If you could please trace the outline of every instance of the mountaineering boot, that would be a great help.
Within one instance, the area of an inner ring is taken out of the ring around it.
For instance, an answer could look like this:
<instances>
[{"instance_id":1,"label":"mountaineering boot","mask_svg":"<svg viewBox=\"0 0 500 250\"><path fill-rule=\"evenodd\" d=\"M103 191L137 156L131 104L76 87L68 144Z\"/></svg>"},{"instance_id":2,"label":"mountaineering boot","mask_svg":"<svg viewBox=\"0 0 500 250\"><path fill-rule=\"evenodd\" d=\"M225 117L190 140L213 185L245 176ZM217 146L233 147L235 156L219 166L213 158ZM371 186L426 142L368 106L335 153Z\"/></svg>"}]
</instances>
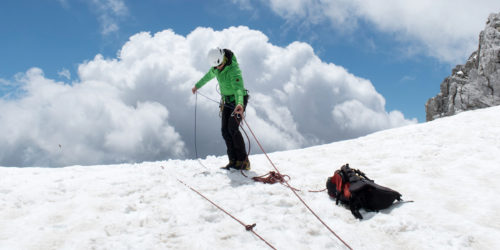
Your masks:
<instances>
[{"instance_id":1,"label":"mountaineering boot","mask_svg":"<svg viewBox=\"0 0 500 250\"><path fill-rule=\"evenodd\" d=\"M236 162L235 160L229 160L229 163L225 166L220 168L222 169L229 170L231 168L235 168Z\"/></svg>"},{"instance_id":2,"label":"mountaineering boot","mask_svg":"<svg viewBox=\"0 0 500 250\"><path fill-rule=\"evenodd\" d=\"M243 161L236 161L235 167L234 167L235 169L250 170L250 163L248 159L247 159Z\"/></svg>"}]
</instances>

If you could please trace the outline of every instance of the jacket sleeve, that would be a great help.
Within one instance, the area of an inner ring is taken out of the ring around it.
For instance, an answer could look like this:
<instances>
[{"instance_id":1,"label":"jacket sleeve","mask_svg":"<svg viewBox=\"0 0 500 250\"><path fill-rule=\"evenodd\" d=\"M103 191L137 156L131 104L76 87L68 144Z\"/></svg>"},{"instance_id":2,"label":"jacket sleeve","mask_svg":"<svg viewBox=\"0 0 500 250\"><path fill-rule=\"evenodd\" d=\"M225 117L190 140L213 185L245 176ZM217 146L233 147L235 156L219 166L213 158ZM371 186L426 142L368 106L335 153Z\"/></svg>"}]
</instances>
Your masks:
<instances>
[{"instance_id":1,"label":"jacket sleeve","mask_svg":"<svg viewBox=\"0 0 500 250\"><path fill-rule=\"evenodd\" d=\"M215 74L213 72L213 68L211 68L205 75L205 76L200 79L195 85L196 88L199 89L205 85L208 81L212 80L215 76Z\"/></svg>"},{"instance_id":2,"label":"jacket sleeve","mask_svg":"<svg viewBox=\"0 0 500 250\"><path fill-rule=\"evenodd\" d=\"M232 66L233 68L230 75L231 81L231 86L233 87L235 98L236 104L244 105L244 99L245 91L244 84L242 76L241 71L238 64L233 61L233 65Z\"/></svg>"}]
</instances>

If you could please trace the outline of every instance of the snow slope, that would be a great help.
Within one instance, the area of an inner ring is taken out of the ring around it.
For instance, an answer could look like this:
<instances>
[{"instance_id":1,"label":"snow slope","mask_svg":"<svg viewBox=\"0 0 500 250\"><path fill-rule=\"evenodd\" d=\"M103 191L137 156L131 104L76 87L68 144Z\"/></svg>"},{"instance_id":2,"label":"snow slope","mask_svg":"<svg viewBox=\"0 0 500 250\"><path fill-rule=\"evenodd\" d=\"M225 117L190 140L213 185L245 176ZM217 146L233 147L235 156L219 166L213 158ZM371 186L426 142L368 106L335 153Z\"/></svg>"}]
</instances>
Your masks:
<instances>
[{"instance_id":1,"label":"snow slope","mask_svg":"<svg viewBox=\"0 0 500 250\"><path fill-rule=\"evenodd\" d=\"M279 249L344 249L346 248L311 215L290 190L279 184L272 185L256 183L236 172L227 172L218 168L226 163L225 157L209 157L202 160L207 169L194 160L184 161L172 160L161 162L100 166L75 166L55 169L45 168L0 168L0 249L245 249L267 249L265 244L235 221L176 180L183 180L247 224L256 223L255 231ZM463 113L431 122L378 132L361 138L298 150L270 154L271 158L282 172L291 177L291 185L303 190L324 189L326 178L345 162L362 170L379 184L393 188L403 194L403 199L416 201L397 205L390 209L376 213L364 212L365 220L355 220L348 209L336 205L325 192L320 193L298 192L303 198L334 231L355 249L500 249L500 202L498 194L500 190L500 106ZM273 169L263 154L255 154L250 157L252 169L248 174L252 176L265 174Z\"/></svg>"}]
</instances>

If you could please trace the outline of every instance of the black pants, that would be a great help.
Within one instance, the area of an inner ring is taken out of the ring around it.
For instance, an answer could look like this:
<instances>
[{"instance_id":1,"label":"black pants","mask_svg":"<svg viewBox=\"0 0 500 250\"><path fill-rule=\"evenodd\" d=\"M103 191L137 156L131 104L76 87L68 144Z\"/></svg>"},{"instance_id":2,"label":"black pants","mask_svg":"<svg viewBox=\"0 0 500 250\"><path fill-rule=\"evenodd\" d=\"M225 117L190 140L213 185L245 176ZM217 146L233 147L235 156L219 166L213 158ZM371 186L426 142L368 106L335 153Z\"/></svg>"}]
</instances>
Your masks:
<instances>
[{"instance_id":1,"label":"black pants","mask_svg":"<svg viewBox=\"0 0 500 250\"><path fill-rule=\"evenodd\" d=\"M221 129L222 135L225 141L227 149L227 154L230 161L244 161L247 157L247 153L245 147L245 143L241 133L239 130L239 125L241 121L241 117L238 118L236 115L232 116L230 115L233 113L235 106L235 102L231 102L229 103L225 103L223 109L221 119ZM248 95L244 97L244 107L246 107L248 100Z\"/></svg>"}]
</instances>

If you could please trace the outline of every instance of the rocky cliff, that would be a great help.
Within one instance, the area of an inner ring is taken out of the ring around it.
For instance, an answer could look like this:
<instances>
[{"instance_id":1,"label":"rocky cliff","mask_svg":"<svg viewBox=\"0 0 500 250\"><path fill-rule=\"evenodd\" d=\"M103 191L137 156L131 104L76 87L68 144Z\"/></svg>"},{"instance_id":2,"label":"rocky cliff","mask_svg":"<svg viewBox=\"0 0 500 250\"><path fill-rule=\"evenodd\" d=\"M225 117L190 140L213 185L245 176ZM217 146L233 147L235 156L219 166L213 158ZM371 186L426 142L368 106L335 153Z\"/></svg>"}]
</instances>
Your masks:
<instances>
[{"instance_id":1,"label":"rocky cliff","mask_svg":"<svg viewBox=\"0 0 500 250\"><path fill-rule=\"evenodd\" d=\"M478 50L472 53L465 65L458 65L452 70L452 74L441 83L440 92L437 96L429 99L426 104L426 120L430 121L440 117L449 116L464 111L500 105L500 13L490 15L486 23L486 28L480 33Z\"/></svg>"}]
</instances>

